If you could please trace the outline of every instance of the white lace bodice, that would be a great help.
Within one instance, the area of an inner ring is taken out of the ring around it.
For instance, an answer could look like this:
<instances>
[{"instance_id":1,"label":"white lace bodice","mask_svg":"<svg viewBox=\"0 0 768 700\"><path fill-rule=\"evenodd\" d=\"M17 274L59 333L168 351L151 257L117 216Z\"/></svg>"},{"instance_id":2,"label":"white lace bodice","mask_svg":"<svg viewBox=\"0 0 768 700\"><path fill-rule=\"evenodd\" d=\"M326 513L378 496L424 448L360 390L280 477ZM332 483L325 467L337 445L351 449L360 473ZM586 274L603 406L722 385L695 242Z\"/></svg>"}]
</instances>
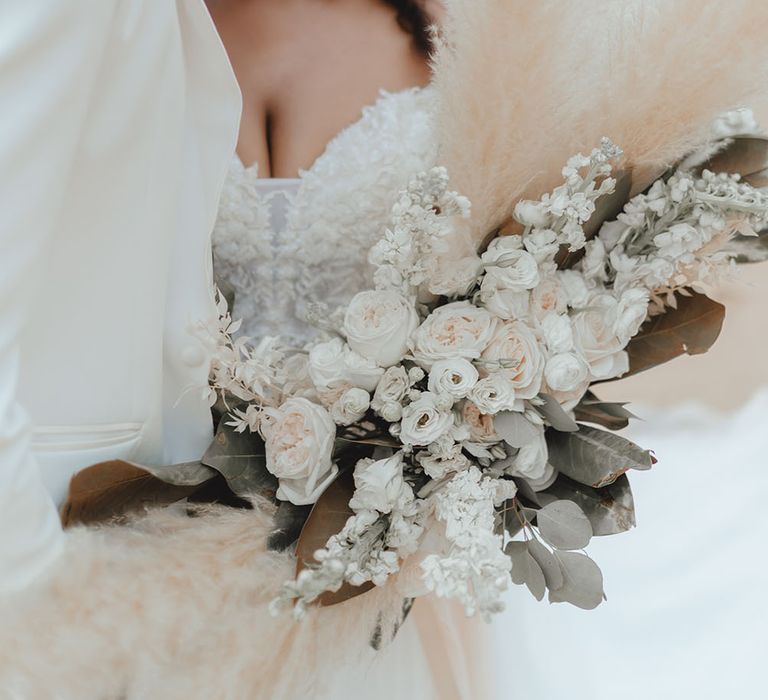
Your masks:
<instances>
[{"instance_id":1,"label":"white lace bodice","mask_svg":"<svg viewBox=\"0 0 768 700\"><path fill-rule=\"evenodd\" d=\"M432 90L414 89L396 93L383 92L376 104L364 109L361 119L334 138L317 161L296 180L260 180L256 167L247 168L236 158L222 195L219 216L213 237L216 278L221 288L235 292L234 318L243 318L243 332L253 338L276 334L294 342L306 341L314 331L304 322L309 305L321 303L333 310L373 283L367 254L389 223L391 208L398 194L414 175L432 166L437 158L432 126Z\"/></svg>"}]
</instances>

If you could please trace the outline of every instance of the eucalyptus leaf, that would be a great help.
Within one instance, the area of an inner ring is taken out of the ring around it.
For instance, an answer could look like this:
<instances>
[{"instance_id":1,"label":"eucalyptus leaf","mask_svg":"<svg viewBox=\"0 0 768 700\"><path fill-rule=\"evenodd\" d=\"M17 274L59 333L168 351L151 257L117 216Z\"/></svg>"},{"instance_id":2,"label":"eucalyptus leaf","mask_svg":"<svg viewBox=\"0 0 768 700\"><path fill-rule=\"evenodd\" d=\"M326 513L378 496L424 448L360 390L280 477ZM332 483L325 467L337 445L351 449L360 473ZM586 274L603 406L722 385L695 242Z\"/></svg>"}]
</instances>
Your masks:
<instances>
[{"instance_id":1,"label":"eucalyptus leaf","mask_svg":"<svg viewBox=\"0 0 768 700\"><path fill-rule=\"evenodd\" d=\"M528 542L528 550L530 554L538 564L542 571L545 579L546 587L551 591L560 589L563 585L564 579L561 567L559 562L553 553L537 540L533 539Z\"/></svg>"},{"instance_id":2,"label":"eucalyptus leaf","mask_svg":"<svg viewBox=\"0 0 768 700\"><path fill-rule=\"evenodd\" d=\"M521 448L533 442L539 435L540 429L528 420L522 413L510 411L505 411L497 414L494 419L494 427L498 435L510 446L516 448Z\"/></svg>"},{"instance_id":3,"label":"eucalyptus leaf","mask_svg":"<svg viewBox=\"0 0 768 700\"><path fill-rule=\"evenodd\" d=\"M578 425L574 419L565 411L560 403L553 397L547 394L540 394L539 397L544 403L536 407L538 411L551 427L562 432L574 432L578 430Z\"/></svg>"},{"instance_id":4,"label":"eucalyptus leaf","mask_svg":"<svg viewBox=\"0 0 768 700\"><path fill-rule=\"evenodd\" d=\"M546 491L539 495L543 498L548 496L559 499L566 499L574 502L580 507L590 521L594 536L609 536L627 531L636 526L634 502L629 480L626 474L622 475L613 483L605 487L597 489L579 483L560 473L557 479Z\"/></svg>"},{"instance_id":5,"label":"eucalyptus leaf","mask_svg":"<svg viewBox=\"0 0 768 700\"><path fill-rule=\"evenodd\" d=\"M584 554L568 551L555 553L563 574L563 585L558 589L550 590L549 599L551 603L566 602L585 610L591 610L597 607L604 599L603 580L602 573L594 561Z\"/></svg>"},{"instance_id":6,"label":"eucalyptus leaf","mask_svg":"<svg viewBox=\"0 0 768 700\"><path fill-rule=\"evenodd\" d=\"M547 440L549 451L549 462L555 469L578 482L597 489L611 484L629 469L646 470L652 468L653 458L650 452L643 449L621 436L582 424L577 433L562 433L551 430L547 432Z\"/></svg>"},{"instance_id":7,"label":"eucalyptus leaf","mask_svg":"<svg viewBox=\"0 0 768 700\"><path fill-rule=\"evenodd\" d=\"M593 534L590 521L578 505L571 501L561 500L551 503L537 512L537 526L542 536L549 544L558 549L565 550L581 549L587 546Z\"/></svg>"},{"instance_id":8,"label":"eucalyptus leaf","mask_svg":"<svg viewBox=\"0 0 768 700\"><path fill-rule=\"evenodd\" d=\"M546 589L546 583L543 571L537 562L528 551L527 542L509 542L504 552L510 557L512 564L511 576L514 584L521 585L526 585L534 597L539 601L543 599Z\"/></svg>"},{"instance_id":9,"label":"eucalyptus leaf","mask_svg":"<svg viewBox=\"0 0 768 700\"><path fill-rule=\"evenodd\" d=\"M226 479L231 490L240 497L258 493L272 497L277 489L277 479L267 470L264 444L258 435L246 432L240 433L225 424L220 424L215 439L201 460L204 465L216 470Z\"/></svg>"},{"instance_id":10,"label":"eucalyptus leaf","mask_svg":"<svg viewBox=\"0 0 768 700\"><path fill-rule=\"evenodd\" d=\"M519 510L519 506L514 498L505 502L501 508L501 520L500 527L508 533L509 537L513 537L524 529L525 524L525 520ZM503 534L501 531L499 534Z\"/></svg>"}]
</instances>

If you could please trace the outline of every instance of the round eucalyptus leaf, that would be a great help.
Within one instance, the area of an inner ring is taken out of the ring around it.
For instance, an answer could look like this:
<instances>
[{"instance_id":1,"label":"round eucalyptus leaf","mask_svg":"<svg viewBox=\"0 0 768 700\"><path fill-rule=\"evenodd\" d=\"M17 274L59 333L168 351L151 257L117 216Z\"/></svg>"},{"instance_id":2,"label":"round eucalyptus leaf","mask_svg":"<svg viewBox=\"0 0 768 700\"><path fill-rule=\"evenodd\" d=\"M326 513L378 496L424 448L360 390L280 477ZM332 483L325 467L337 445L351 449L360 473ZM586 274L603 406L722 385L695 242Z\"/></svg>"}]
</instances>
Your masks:
<instances>
[{"instance_id":1,"label":"round eucalyptus leaf","mask_svg":"<svg viewBox=\"0 0 768 700\"><path fill-rule=\"evenodd\" d=\"M556 590L550 590L549 599L551 603L566 602L585 610L593 610L604 600L603 581L602 573L594 561L584 554L568 551L555 553L562 569L564 581L562 587Z\"/></svg>"},{"instance_id":2,"label":"round eucalyptus leaf","mask_svg":"<svg viewBox=\"0 0 768 700\"><path fill-rule=\"evenodd\" d=\"M529 552L525 542L510 542L505 549L512 562L511 578L516 585L525 585L536 599L542 601L546 590L546 581L541 568Z\"/></svg>"},{"instance_id":3,"label":"round eucalyptus leaf","mask_svg":"<svg viewBox=\"0 0 768 700\"><path fill-rule=\"evenodd\" d=\"M528 551L540 567L543 573L547 587L550 591L560 589L563 585L564 579L561 567L555 555L541 543L537 540L532 540L528 542Z\"/></svg>"},{"instance_id":4,"label":"round eucalyptus leaf","mask_svg":"<svg viewBox=\"0 0 768 700\"><path fill-rule=\"evenodd\" d=\"M551 503L537 512L537 525L541 534L547 542L557 549L568 550L581 549L587 546L593 534L591 525L589 520L580 507L571 501L565 500L559 500Z\"/></svg>"}]
</instances>

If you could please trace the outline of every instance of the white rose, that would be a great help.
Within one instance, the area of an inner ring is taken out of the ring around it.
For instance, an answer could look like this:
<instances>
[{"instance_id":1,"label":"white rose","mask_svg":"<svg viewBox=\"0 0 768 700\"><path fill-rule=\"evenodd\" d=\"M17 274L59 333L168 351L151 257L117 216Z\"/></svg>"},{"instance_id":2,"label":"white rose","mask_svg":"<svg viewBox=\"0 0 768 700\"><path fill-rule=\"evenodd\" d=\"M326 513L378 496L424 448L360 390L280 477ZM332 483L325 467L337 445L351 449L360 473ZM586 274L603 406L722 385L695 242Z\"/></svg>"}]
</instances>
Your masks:
<instances>
[{"instance_id":1,"label":"white rose","mask_svg":"<svg viewBox=\"0 0 768 700\"><path fill-rule=\"evenodd\" d=\"M370 406L385 420L389 422L399 421L402 416L402 407L401 403L411 386L411 381L408 373L401 365L387 369L377 386Z\"/></svg>"},{"instance_id":2,"label":"white rose","mask_svg":"<svg viewBox=\"0 0 768 700\"><path fill-rule=\"evenodd\" d=\"M520 401L512 384L506 377L495 374L478 381L470 393L469 398L483 414L494 415L502 411L513 410L520 408Z\"/></svg>"},{"instance_id":3,"label":"white rose","mask_svg":"<svg viewBox=\"0 0 768 700\"><path fill-rule=\"evenodd\" d=\"M372 291L359 292L352 300L347 309L344 320L344 331L351 349L382 367L387 367L397 364L406 354L411 336L418 326L419 320L414 306L402 295L393 291Z\"/></svg>"},{"instance_id":4,"label":"white rose","mask_svg":"<svg viewBox=\"0 0 768 700\"><path fill-rule=\"evenodd\" d=\"M370 510L385 514L390 513L400 499L406 485L403 476L402 453L398 453L388 458L379 460L364 459L358 462L354 471L355 492L349 503L350 508L356 511Z\"/></svg>"},{"instance_id":5,"label":"white rose","mask_svg":"<svg viewBox=\"0 0 768 700\"><path fill-rule=\"evenodd\" d=\"M356 387L347 390L331 408L331 415L336 423L340 425L350 425L362 419L367 412L370 406L370 396L367 391Z\"/></svg>"},{"instance_id":6,"label":"white rose","mask_svg":"<svg viewBox=\"0 0 768 700\"><path fill-rule=\"evenodd\" d=\"M313 504L337 475L338 469L332 460L336 428L328 412L322 407L304 398L287 399L278 409L265 408L260 430L265 440L267 469L279 479L278 498L299 505Z\"/></svg>"},{"instance_id":7,"label":"white rose","mask_svg":"<svg viewBox=\"0 0 768 700\"><path fill-rule=\"evenodd\" d=\"M530 292L505 289L494 275L486 275L481 283L480 300L484 307L493 314L504 320L510 320L527 318L530 312Z\"/></svg>"},{"instance_id":8,"label":"white rose","mask_svg":"<svg viewBox=\"0 0 768 700\"><path fill-rule=\"evenodd\" d=\"M454 425L454 417L451 411L441 410L435 395L429 392L421 393L419 398L404 408L400 431L400 439L404 445L426 446L438 439L449 431Z\"/></svg>"},{"instance_id":9,"label":"white rose","mask_svg":"<svg viewBox=\"0 0 768 700\"><path fill-rule=\"evenodd\" d=\"M514 388L518 399L531 399L539 393L544 367L544 357L536 337L525 323L518 321L504 322L498 326L490 343L481 358L492 366L493 370L508 379Z\"/></svg>"},{"instance_id":10,"label":"white rose","mask_svg":"<svg viewBox=\"0 0 768 700\"><path fill-rule=\"evenodd\" d=\"M456 260L450 259L444 260L436 259L429 270L428 290L433 294L452 297L466 295L473 288L483 271L481 259L475 255L471 255Z\"/></svg>"},{"instance_id":11,"label":"white rose","mask_svg":"<svg viewBox=\"0 0 768 700\"><path fill-rule=\"evenodd\" d=\"M441 306L431 313L416 332L415 339L414 357L419 364L428 369L438 360L459 358L474 359L479 357L491 338L495 325L495 320L489 312L466 301L460 301Z\"/></svg>"},{"instance_id":12,"label":"white rose","mask_svg":"<svg viewBox=\"0 0 768 700\"><path fill-rule=\"evenodd\" d=\"M582 307L588 304L590 292L582 275L577 271L571 270L567 270L559 273L559 280L564 290L568 302L571 307Z\"/></svg>"},{"instance_id":13,"label":"white rose","mask_svg":"<svg viewBox=\"0 0 768 700\"><path fill-rule=\"evenodd\" d=\"M355 386L370 392L375 389L384 372L374 361L363 357L349 348L340 338L335 338L329 341L317 344L309 351L308 370L313 383L318 390L333 389Z\"/></svg>"},{"instance_id":14,"label":"white rose","mask_svg":"<svg viewBox=\"0 0 768 700\"><path fill-rule=\"evenodd\" d=\"M484 443L495 443L501 440L495 430L493 419L492 415L482 412L478 406L470 401L466 401L462 409L462 416L464 423L470 430L470 439L475 442Z\"/></svg>"},{"instance_id":15,"label":"white rose","mask_svg":"<svg viewBox=\"0 0 768 700\"><path fill-rule=\"evenodd\" d=\"M470 362L462 358L447 360L441 360L433 364L429 374L428 387L429 391L438 394L445 394L457 399L466 397L479 379L478 371Z\"/></svg>"},{"instance_id":16,"label":"white rose","mask_svg":"<svg viewBox=\"0 0 768 700\"><path fill-rule=\"evenodd\" d=\"M503 236L493 240L482 257L486 272L486 276L494 277L498 282L498 288L520 292L532 289L539 283L539 269L535 258L528 252L520 248L519 236Z\"/></svg>"},{"instance_id":17,"label":"white rose","mask_svg":"<svg viewBox=\"0 0 768 700\"><path fill-rule=\"evenodd\" d=\"M542 318L550 313L563 314L567 310L568 302L565 291L558 278L553 274L542 279L540 283L531 293L531 307L533 315L538 318Z\"/></svg>"},{"instance_id":18,"label":"white rose","mask_svg":"<svg viewBox=\"0 0 768 700\"><path fill-rule=\"evenodd\" d=\"M571 392L584 385L589 380L589 367L583 359L572 353L565 352L553 356L547 361L545 369L545 379L548 387L558 392Z\"/></svg>"},{"instance_id":19,"label":"white rose","mask_svg":"<svg viewBox=\"0 0 768 700\"><path fill-rule=\"evenodd\" d=\"M576 314L573 320L575 340L580 347L589 366L592 377L597 380L614 378L627 372L629 368L628 356L623 350L625 343L616 335L615 330L618 312L618 302L611 294L601 293L593 296L584 310Z\"/></svg>"},{"instance_id":20,"label":"white rose","mask_svg":"<svg viewBox=\"0 0 768 700\"><path fill-rule=\"evenodd\" d=\"M548 349L553 353L557 353L568 352L573 348L574 342L572 325L569 317L565 315L560 315L556 313L548 313L541 321L541 330Z\"/></svg>"},{"instance_id":21,"label":"white rose","mask_svg":"<svg viewBox=\"0 0 768 700\"><path fill-rule=\"evenodd\" d=\"M648 291L644 289L632 288L623 292L618 304L615 330L617 337L626 345L637 334L647 317L650 300Z\"/></svg>"},{"instance_id":22,"label":"white rose","mask_svg":"<svg viewBox=\"0 0 768 700\"><path fill-rule=\"evenodd\" d=\"M548 450L546 442L544 428L540 427L536 438L518 450L516 454L509 458L505 473L511 476L518 477L535 482L547 476L548 470Z\"/></svg>"}]
</instances>

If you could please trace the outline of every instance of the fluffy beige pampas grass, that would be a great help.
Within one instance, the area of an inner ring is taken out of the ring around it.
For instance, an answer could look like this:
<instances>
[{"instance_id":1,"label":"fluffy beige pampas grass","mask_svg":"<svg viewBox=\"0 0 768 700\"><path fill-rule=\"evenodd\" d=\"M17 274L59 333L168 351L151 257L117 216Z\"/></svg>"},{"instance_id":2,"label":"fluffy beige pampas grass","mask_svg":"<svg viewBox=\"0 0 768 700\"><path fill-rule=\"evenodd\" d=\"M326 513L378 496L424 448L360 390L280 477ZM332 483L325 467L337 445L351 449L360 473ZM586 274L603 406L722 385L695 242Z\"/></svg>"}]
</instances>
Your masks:
<instances>
[{"instance_id":1,"label":"fluffy beige pampas grass","mask_svg":"<svg viewBox=\"0 0 768 700\"><path fill-rule=\"evenodd\" d=\"M271 506L263 502L254 511L212 510L192 519L174 510L156 511L128 527L78 528L69 535L66 555L37 589L0 604L0 699L13 700L293 700L326 696L327 685L375 662L368 643L381 610L399 609L403 597L387 586L333 608L316 609L300 624L293 624L290 615L273 618L267 605L282 583L293 574L293 557L266 551L265 540L271 528ZM419 673L423 657L408 647L397 656L403 684Z\"/></svg>"},{"instance_id":2,"label":"fluffy beige pampas grass","mask_svg":"<svg viewBox=\"0 0 768 700\"><path fill-rule=\"evenodd\" d=\"M633 169L636 187L706 139L709 124L722 110L765 102L768 91L768 2L758 0L447 0L449 13L444 44L435 57L435 83L440 103L438 125L442 164L448 166L454 187L473 200L473 233L477 239L508 220L513 204L520 198L537 198L560 182L560 170L568 157L580 151L589 152L605 135L625 149L625 166Z\"/></svg>"}]
</instances>

